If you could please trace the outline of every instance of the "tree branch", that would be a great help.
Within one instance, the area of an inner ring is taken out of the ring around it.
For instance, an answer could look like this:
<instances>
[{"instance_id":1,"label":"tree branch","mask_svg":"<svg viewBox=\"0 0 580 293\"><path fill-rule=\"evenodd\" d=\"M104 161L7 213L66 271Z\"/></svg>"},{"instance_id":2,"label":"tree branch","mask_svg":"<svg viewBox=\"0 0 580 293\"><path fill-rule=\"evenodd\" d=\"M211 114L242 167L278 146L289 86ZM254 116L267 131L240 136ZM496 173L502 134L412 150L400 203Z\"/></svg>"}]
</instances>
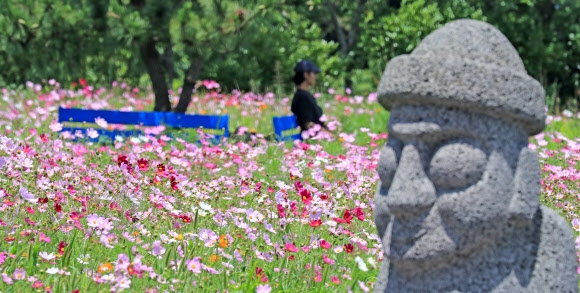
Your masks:
<instances>
[{"instance_id":1,"label":"tree branch","mask_svg":"<svg viewBox=\"0 0 580 293\"><path fill-rule=\"evenodd\" d=\"M356 11L352 19L351 29L348 34L348 51L350 51L354 45L358 36L358 31L360 27L360 20L362 16L364 10L364 6L366 3L366 1L360 0L357 1L357 6Z\"/></svg>"},{"instance_id":2,"label":"tree branch","mask_svg":"<svg viewBox=\"0 0 580 293\"><path fill-rule=\"evenodd\" d=\"M325 5L328 9L331 14L333 22L335 26L337 37L339 41L342 54L345 55L348 53L348 47L347 38L341 25L340 26L339 18L338 14L336 10L336 6L331 2L326 2Z\"/></svg>"}]
</instances>

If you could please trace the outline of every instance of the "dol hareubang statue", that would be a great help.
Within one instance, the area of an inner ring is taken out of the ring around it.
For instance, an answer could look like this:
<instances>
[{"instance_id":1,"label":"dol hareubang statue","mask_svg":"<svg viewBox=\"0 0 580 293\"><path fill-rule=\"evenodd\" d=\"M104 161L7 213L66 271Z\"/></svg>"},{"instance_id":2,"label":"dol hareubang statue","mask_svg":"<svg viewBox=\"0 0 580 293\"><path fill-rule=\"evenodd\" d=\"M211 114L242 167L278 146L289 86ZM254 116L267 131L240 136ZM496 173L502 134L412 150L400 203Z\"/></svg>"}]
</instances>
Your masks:
<instances>
[{"instance_id":1,"label":"dol hareubang statue","mask_svg":"<svg viewBox=\"0 0 580 293\"><path fill-rule=\"evenodd\" d=\"M545 126L545 110L544 91L541 84L528 75L517 52L502 33L487 23L471 20L459 20L450 23L432 33L409 55L398 56L388 63L379 87L379 103L390 112L388 143L381 149L378 171L381 180L375 203L375 222L383 244L385 258L374 292L579 292L573 234L568 223L555 212L539 204L541 174L536 154L528 148L528 137L542 131Z\"/></svg>"}]
</instances>

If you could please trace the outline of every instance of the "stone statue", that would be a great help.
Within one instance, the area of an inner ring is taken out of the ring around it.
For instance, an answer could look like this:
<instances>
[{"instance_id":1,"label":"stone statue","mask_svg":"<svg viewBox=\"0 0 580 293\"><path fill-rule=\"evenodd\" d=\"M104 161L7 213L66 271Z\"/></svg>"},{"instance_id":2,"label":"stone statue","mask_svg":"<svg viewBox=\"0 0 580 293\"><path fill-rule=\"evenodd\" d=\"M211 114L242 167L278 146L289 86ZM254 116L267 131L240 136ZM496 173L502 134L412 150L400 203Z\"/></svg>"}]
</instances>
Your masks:
<instances>
[{"instance_id":1,"label":"stone statue","mask_svg":"<svg viewBox=\"0 0 580 293\"><path fill-rule=\"evenodd\" d=\"M545 126L545 93L539 82L529 76L518 53L502 33L487 23L471 20L457 20L431 33L411 54L394 57L387 65L378 89L379 103L391 113L388 127L389 139L381 151L378 167L380 182L375 203L375 223L383 243L385 257L374 292L579 292L573 233L567 222L555 212L539 204L541 174L537 155L528 148L528 137L542 131Z\"/></svg>"}]
</instances>

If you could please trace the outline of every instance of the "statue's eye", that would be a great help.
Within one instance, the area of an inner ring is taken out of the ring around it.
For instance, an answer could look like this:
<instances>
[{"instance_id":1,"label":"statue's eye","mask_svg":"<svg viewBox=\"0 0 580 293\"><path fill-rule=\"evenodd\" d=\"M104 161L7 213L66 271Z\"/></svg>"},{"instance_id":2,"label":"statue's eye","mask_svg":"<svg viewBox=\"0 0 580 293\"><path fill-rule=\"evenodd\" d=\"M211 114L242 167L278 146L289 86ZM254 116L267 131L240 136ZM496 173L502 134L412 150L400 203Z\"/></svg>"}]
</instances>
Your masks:
<instances>
[{"instance_id":1,"label":"statue's eye","mask_svg":"<svg viewBox=\"0 0 580 293\"><path fill-rule=\"evenodd\" d=\"M453 190L465 188L479 181L485 170L487 159L486 153L474 144L461 142L456 142L451 144L446 144L437 150L431 160L429 170L429 177L438 190Z\"/></svg>"},{"instance_id":2,"label":"statue's eye","mask_svg":"<svg viewBox=\"0 0 580 293\"><path fill-rule=\"evenodd\" d=\"M402 143L398 140L390 137L388 141L385 145L381 150L377 169L379 177L381 181L381 188L386 192L390 187L392 183L398 164L399 159L401 154L402 147Z\"/></svg>"}]
</instances>

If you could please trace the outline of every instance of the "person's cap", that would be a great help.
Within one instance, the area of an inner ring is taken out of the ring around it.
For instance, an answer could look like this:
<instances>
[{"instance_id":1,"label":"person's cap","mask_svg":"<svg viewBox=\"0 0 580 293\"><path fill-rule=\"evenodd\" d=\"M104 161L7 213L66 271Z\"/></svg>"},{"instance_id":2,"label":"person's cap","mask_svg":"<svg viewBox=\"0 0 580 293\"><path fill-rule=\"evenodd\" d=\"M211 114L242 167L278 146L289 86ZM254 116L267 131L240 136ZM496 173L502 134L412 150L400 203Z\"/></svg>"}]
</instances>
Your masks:
<instances>
[{"instance_id":1,"label":"person's cap","mask_svg":"<svg viewBox=\"0 0 580 293\"><path fill-rule=\"evenodd\" d=\"M301 72L312 72L319 73L322 71L310 61L308 60L302 60L298 62L294 68L294 70L296 73Z\"/></svg>"}]
</instances>

